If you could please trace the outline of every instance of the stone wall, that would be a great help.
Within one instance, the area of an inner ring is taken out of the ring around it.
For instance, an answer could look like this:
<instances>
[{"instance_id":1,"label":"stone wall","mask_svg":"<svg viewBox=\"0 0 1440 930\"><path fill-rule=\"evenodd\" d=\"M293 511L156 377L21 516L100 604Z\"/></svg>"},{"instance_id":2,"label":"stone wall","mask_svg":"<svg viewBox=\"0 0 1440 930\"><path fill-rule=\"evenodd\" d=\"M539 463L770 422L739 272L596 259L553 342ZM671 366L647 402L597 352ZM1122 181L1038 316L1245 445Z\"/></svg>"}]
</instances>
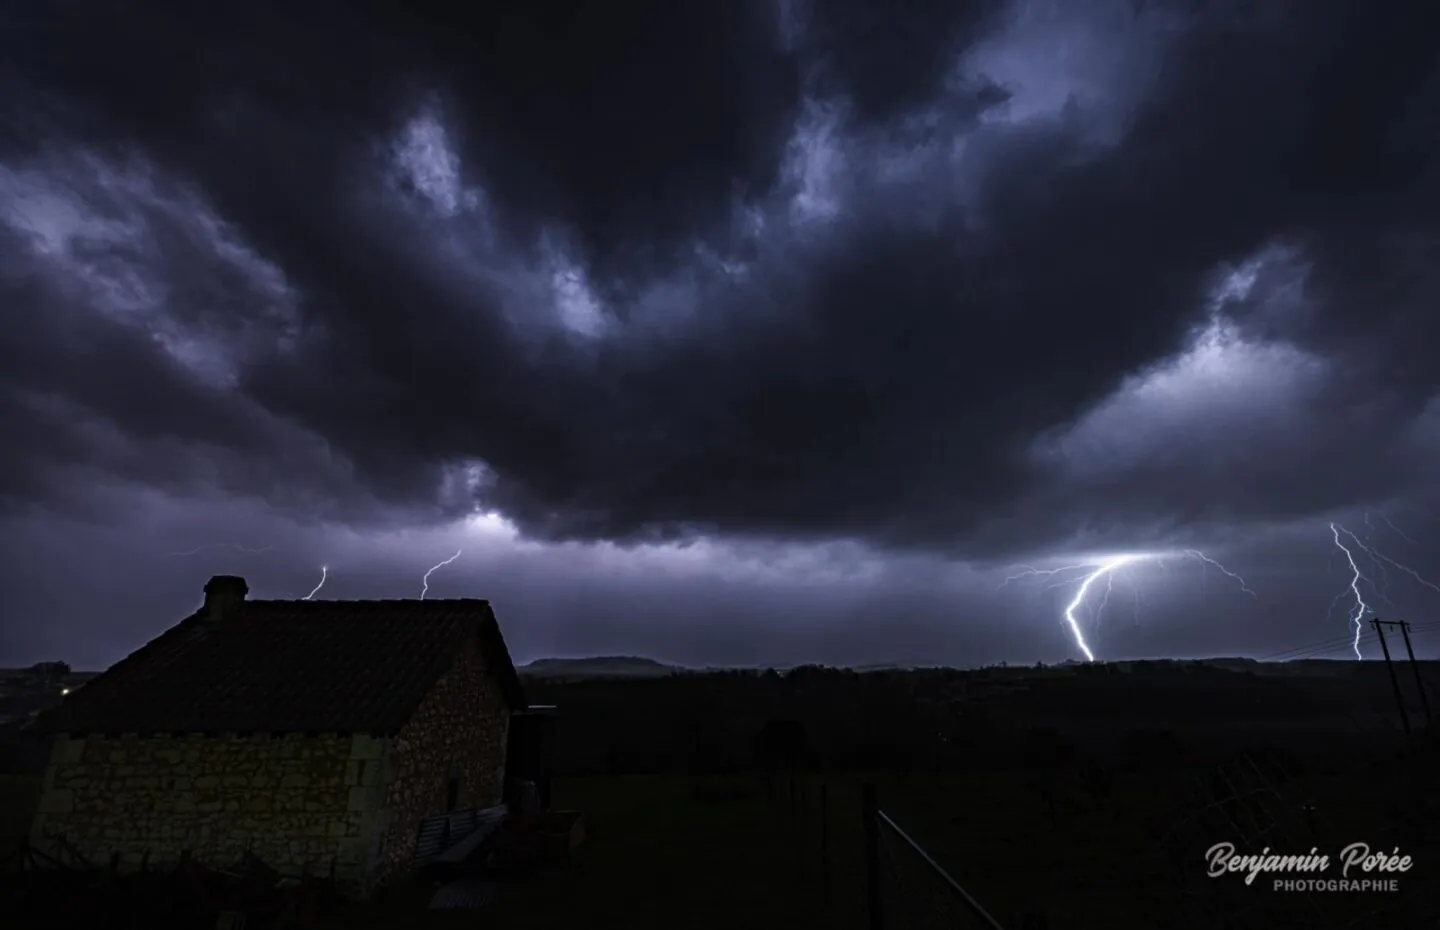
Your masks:
<instances>
[{"instance_id":1,"label":"stone wall","mask_svg":"<svg viewBox=\"0 0 1440 930\"><path fill-rule=\"evenodd\" d=\"M383 769L388 740L338 734L209 736L199 735L56 737L32 830L32 843L43 849L54 848L54 837L63 836L93 863L104 864L117 852L123 865L136 866L148 852L152 865L175 863L187 848L201 863L230 866L248 850L284 874L328 873L334 862L337 878L345 882L362 880L371 865L385 789Z\"/></svg>"},{"instance_id":2,"label":"stone wall","mask_svg":"<svg viewBox=\"0 0 1440 930\"><path fill-rule=\"evenodd\" d=\"M377 876L382 882L403 872L412 862L420 824L427 815L446 812L447 782L453 773L461 777L457 810L484 808L502 801L505 757L510 711L496 677L488 674L487 661L477 639L460 652L455 665L441 678L391 745L387 769L386 805L388 824Z\"/></svg>"}]
</instances>

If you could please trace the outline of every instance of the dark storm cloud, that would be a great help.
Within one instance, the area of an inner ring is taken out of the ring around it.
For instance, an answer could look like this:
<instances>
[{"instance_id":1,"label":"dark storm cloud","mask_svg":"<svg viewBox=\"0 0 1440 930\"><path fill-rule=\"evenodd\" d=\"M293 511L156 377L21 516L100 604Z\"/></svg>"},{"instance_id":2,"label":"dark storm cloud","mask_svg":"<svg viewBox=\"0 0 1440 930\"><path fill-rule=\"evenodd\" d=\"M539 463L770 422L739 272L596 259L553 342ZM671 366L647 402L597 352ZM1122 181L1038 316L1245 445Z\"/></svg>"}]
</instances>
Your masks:
<instances>
[{"instance_id":1,"label":"dark storm cloud","mask_svg":"<svg viewBox=\"0 0 1440 930\"><path fill-rule=\"evenodd\" d=\"M798 100L800 72L781 47L778 10L763 2L687 5L648 1L607 8L568 2L485 6L456 21L452 6L433 3L309 3L302 8L235 2L198 6L163 1L146 3L68 3L51 13L28 13L24 28L12 32L23 82L77 102L102 132L165 150L181 167L200 175L219 199L260 197L266 210L278 208L288 185L313 185L355 151L365 135L385 131L425 94L438 91L449 104L462 149L480 168L507 221L534 232L540 222L560 219L579 227L596 260L644 258L708 229L730 204L734 188L764 189L771 184ZM315 191L286 210L326 209L325 192Z\"/></svg>"},{"instance_id":2,"label":"dark storm cloud","mask_svg":"<svg viewBox=\"0 0 1440 930\"><path fill-rule=\"evenodd\" d=\"M986 25L998 23L1006 4L989 0L962 2L914 0L886 4L806 2L799 0L791 5L792 26L806 55L810 77L820 95L845 97L852 102L857 117L864 120L882 120L908 110L934 103L944 90L954 63L954 53Z\"/></svg>"},{"instance_id":3,"label":"dark storm cloud","mask_svg":"<svg viewBox=\"0 0 1440 930\"><path fill-rule=\"evenodd\" d=\"M464 511L468 502L437 493L443 476L476 461L487 467L476 493L536 536L627 539L687 531L949 547L980 555L1023 551L1086 528L1100 541L1211 524L1292 518L1401 493L1420 478L1412 460L1352 455L1329 481L1311 481L1300 468L1338 450L1326 414L1343 396L1373 447L1405 435L1434 391L1434 332L1435 148L1425 145L1437 58L1424 3L1270 4L1261 16L1218 8L1080 12L1066 6L925 7L896 28L890 7L819 3L784 11L762 4L666 4L598 17L542 4L476 24L449 20L420 3L401 10L310 3L298 14L259 4L59 4L29 12L4 41L6 86L32 93L12 114L8 160L52 172L92 208L108 188L88 192L51 150L149 158L166 181L143 196L174 204L193 191L250 251L210 263L174 215L152 223L153 252L124 259L167 283L163 314L207 333L253 314L264 338L214 337L234 379L215 387L113 322L67 323L73 302L20 267L5 278L5 302L26 309L1 338L13 397L46 397L78 409L16 436L23 472L6 476L13 496L61 493L36 479L49 465L81 461L161 484L178 480L172 457L144 466L77 439L86 411L150 450L159 437L196 444L188 463L227 462L220 484L272 497L283 483L296 507L369 519L377 501L434 514ZM1123 402L1127 379L1181 354L1205 323L1218 271L1280 241L1295 242L1309 265L1302 311L1272 319L1242 299L1227 305L1245 335L1291 340L1324 368L1318 383L1286 396L1295 442L1261 442L1252 404L1202 434L1224 443L1229 426L1250 424L1256 443L1175 459L1142 438L1122 457L1126 423L1162 430L1169 400ZM465 185L484 194L478 220L429 213L383 191L383 148L426 106L449 135ZM547 314L506 290L560 241L603 304L604 335L588 339L533 321ZM252 275L269 262L286 286L248 298ZM696 247L746 266L743 276L700 267ZM1052 53L1076 33L1092 43L1083 62ZM288 453L298 425L323 452ZM106 262L129 246L106 242L81 257Z\"/></svg>"}]
</instances>

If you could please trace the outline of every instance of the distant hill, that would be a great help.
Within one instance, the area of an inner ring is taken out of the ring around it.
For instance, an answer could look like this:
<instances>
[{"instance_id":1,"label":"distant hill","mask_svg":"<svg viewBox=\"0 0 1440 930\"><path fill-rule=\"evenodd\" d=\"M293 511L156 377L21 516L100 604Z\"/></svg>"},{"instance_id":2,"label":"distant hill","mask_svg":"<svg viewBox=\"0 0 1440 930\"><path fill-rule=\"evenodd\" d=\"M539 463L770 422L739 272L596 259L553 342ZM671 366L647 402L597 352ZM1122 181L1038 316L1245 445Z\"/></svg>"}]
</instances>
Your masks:
<instances>
[{"instance_id":1,"label":"distant hill","mask_svg":"<svg viewBox=\"0 0 1440 930\"><path fill-rule=\"evenodd\" d=\"M562 658L548 658L536 660L517 669L522 676L550 678L648 678L665 677L683 670L679 667L668 665L649 658L630 656L609 656L566 659Z\"/></svg>"},{"instance_id":2,"label":"distant hill","mask_svg":"<svg viewBox=\"0 0 1440 930\"><path fill-rule=\"evenodd\" d=\"M1381 662L1358 662L1346 659L1305 659L1266 662L1244 657L1216 657L1201 659L1131 660L1096 664L1113 666L1120 670L1158 671L1168 668L1204 666L1237 673L1286 678L1344 678L1367 677L1384 668ZM761 675L771 667L760 666L734 667L714 666L701 668L672 665L640 656L603 656L579 658L547 658L536 660L517 669L523 677L553 679L572 679L661 678L684 672L744 671ZM849 671L865 673L920 671L945 667L932 665L897 663L874 663L849 666ZM1035 668L1017 664L1003 668L989 667L988 674L1014 677L1027 677L1035 674ZM1047 667L1053 670L1070 670L1086 664L1072 660ZM1438 666L1433 660L1421 660L1420 665L1427 670ZM772 670L785 675L790 666L776 665Z\"/></svg>"}]
</instances>

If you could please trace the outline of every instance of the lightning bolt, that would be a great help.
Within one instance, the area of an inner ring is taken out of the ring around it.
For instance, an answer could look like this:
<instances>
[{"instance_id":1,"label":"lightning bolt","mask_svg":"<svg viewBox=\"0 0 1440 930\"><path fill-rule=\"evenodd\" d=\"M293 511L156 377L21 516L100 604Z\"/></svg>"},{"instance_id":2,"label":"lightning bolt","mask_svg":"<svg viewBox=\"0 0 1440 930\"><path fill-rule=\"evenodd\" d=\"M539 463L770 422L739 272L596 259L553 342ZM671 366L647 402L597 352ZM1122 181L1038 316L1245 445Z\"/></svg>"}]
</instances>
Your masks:
<instances>
[{"instance_id":1,"label":"lightning bolt","mask_svg":"<svg viewBox=\"0 0 1440 930\"><path fill-rule=\"evenodd\" d=\"M1333 599L1331 608L1348 595L1353 604L1348 616L1354 628L1352 647L1357 659L1363 658L1359 644L1363 631L1363 616L1371 611L1361 591L1361 583L1365 584L1382 599L1389 602L1386 592L1390 568L1402 572L1427 589L1440 593L1440 587L1413 568L1392 558L1369 541L1369 536L1364 540L1342 525L1333 522L1329 524L1335 546L1345 556L1351 571L1350 583ZM1380 583L1363 573L1355 557L1355 549L1363 553L1374 567ZM1384 514L1380 514L1380 519L1401 538L1413 543L1412 539L1403 532ZM1374 530L1368 513L1363 516L1364 523ZM1342 535L1350 540L1353 549L1342 540Z\"/></svg>"},{"instance_id":2,"label":"lightning bolt","mask_svg":"<svg viewBox=\"0 0 1440 930\"><path fill-rule=\"evenodd\" d=\"M1348 617L1355 628L1352 648L1358 660L1362 658L1359 643L1363 630L1363 617L1370 609L1366 603L1359 587L1361 582L1371 583L1369 579L1361 572L1352 552L1341 540L1342 528L1331 522L1330 527L1335 545L1344 555L1351 570L1351 578L1347 590L1353 598L1354 605ZM1364 547L1348 529L1342 531L1360 546ZM1332 607L1347 595L1343 590L1332 602Z\"/></svg>"},{"instance_id":3,"label":"lightning bolt","mask_svg":"<svg viewBox=\"0 0 1440 930\"><path fill-rule=\"evenodd\" d=\"M274 546L250 547L229 543L212 543L199 546L192 549L180 552L171 552L166 554L172 557L185 557L195 555L203 551L215 549L229 549L248 554L258 554L274 550Z\"/></svg>"},{"instance_id":4,"label":"lightning bolt","mask_svg":"<svg viewBox=\"0 0 1440 930\"><path fill-rule=\"evenodd\" d=\"M1074 612L1082 605L1090 588L1099 578L1109 576L1121 567L1136 561L1137 556L1117 556L1107 561L1084 577L1074 597L1064 610L1064 618L1078 647L1089 662L1095 662L1095 656L1086 642Z\"/></svg>"},{"instance_id":5,"label":"lightning bolt","mask_svg":"<svg viewBox=\"0 0 1440 930\"><path fill-rule=\"evenodd\" d=\"M328 574L328 568L325 566L321 566L322 575L318 584L306 595L301 599L308 601L312 599L315 594L319 592L326 582Z\"/></svg>"},{"instance_id":6,"label":"lightning bolt","mask_svg":"<svg viewBox=\"0 0 1440 930\"><path fill-rule=\"evenodd\" d=\"M1047 579L1041 591L1079 582L1074 596L1064 609L1062 616L1076 646L1089 662L1095 661L1095 656L1083 633L1077 615L1096 583L1103 578L1106 582L1104 592L1094 612L1097 617L1105 611L1112 593L1115 573L1126 566L1147 561L1152 562L1164 571L1168 571L1167 553L1118 555L1095 562L1066 565L1051 569L1040 569L1026 565L1020 566L1021 571L1004 579L999 587L1001 589L1018 580L1029 577L1042 577ZM1207 566L1211 566L1238 583L1242 591L1258 599L1256 594L1241 576L1199 550L1187 549L1178 553ZM1134 591L1136 608L1138 616L1138 591Z\"/></svg>"},{"instance_id":7,"label":"lightning bolt","mask_svg":"<svg viewBox=\"0 0 1440 930\"><path fill-rule=\"evenodd\" d=\"M462 553L462 549L457 549L456 553L447 559L438 563L425 572L422 581L422 591L419 598L423 600L428 592L428 582L429 578L433 572L442 567L451 564L460 557Z\"/></svg>"}]
</instances>

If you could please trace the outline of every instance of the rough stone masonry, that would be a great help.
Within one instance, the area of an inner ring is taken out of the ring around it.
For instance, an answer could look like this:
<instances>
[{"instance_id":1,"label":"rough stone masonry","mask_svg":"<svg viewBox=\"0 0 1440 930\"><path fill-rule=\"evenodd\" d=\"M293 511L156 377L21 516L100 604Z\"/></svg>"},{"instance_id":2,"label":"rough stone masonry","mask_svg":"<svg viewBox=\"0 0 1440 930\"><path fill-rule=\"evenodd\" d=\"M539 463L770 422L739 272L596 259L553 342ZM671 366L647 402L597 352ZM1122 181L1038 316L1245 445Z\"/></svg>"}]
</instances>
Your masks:
<instances>
[{"instance_id":1,"label":"rough stone masonry","mask_svg":"<svg viewBox=\"0 0 1440 930\"><path fill-rule=\"evenodd\" d=\"M45 848L55 836L63 836L77 851L100 864L118 853L122 866L136 866L147 857L153 865L175 863L187 849L201 862L232 864L248 851L282 872L328 874L333 862L337 879L347 884L360 882L382 818L385 794L384 763L388 741L361 735L192 735L57 737L33 829L35 845Z\"/></svg>"},{"instance_id":2,"label":"rough stone masonry","mask_svg":"<svg viewBox=\"0 0 1440 930\"><path fill-rule=\"evenodd\" d=\"M174 864L187 849L198 861L225 867L249 852L285 874L333 874L342 886L361 894L404 872L414 853L417 830L426 815L446 811L450 782L457 781L457 808L485 807L501 801L510 709L476 641L459 650L453 667L437 681L404 726L392 737L340 734L57 735L32 831L32 843L48 850L59 836L97 865L118 854L121 867Z\"/></svg>"}]
</instances>

